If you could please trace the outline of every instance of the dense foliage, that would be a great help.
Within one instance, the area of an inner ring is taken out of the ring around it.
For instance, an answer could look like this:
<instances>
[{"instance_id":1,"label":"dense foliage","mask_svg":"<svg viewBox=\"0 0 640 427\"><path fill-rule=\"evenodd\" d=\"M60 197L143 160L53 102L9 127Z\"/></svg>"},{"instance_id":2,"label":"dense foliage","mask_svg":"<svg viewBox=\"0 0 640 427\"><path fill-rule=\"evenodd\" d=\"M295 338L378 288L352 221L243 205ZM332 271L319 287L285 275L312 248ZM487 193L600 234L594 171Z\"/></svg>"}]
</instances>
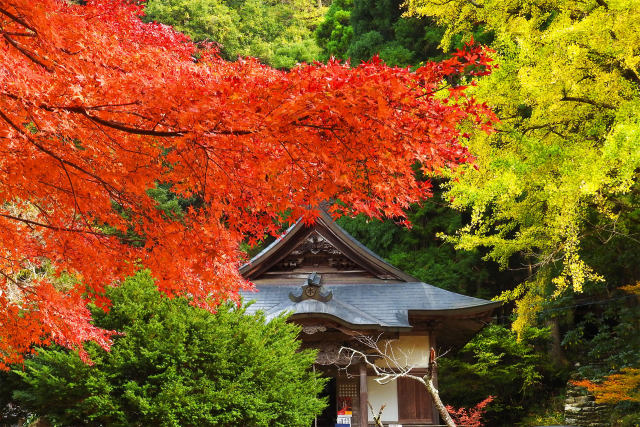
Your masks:
<instances>
[{"instance_id":1,"label":"dense foliage","mask_svg":"<svg viewBox=\"0 0 640 427\"><path fill-rule=\"evenodd\" d=\"M411 228L404 227L390 220L373 220L363 216L352 218L344 217L337 220L342 227L376 253L382 256L394 265L422 281L459 293L489 299L503 291L518 275L513 272L501 272L496 263L482 261L483 253L478 249L467 251L456 251L453 244L442 239L441 235L455 233L468 219L466 215L447 206L440 190L436 188L433 198L407 210L407 218L411 224Z\"/></svg>"},{"instance_id":2,"label":"dense foliage","mask_svg":"<svg viewBox=\"0 0 640 427\"><path fill-rule=\"evenodd\" d=\"M315 35L318 44L322 49L326 58L334 57L340 59L346 59L346 54L353 37L353 28L350 21L351 13L353 6L353 0L334 0L316 30Z\"/></svg>"},{"instance_id":3,"label":"dense foliage","mask_svg":"<svg viewBox=\"0 0 640 427\"><path fill-rule=\"evenodd\" d=\"M507 328L497 325L491 325L480 332L460 353L456 358L442 358L440 362L440 384L443 400L451 403L455 406L472 407L489 395L495 397L487 407L483 419L489 426L513 426L534 403L540 401L540 396L564 384L566 377L558 376L545 352L548 340L548 333L545 329L527 328L521 340L516 340L515 333Z\"/></svg>"},{"instance_id":4,"label":"dense foliage","mask_svg":"<svg viewBox=\"0 0 640 427\"><path fill-rule=\"evenodd\" d=\"M579 362L577 371L593 391L623 401L637 397L640 313L637 299L620 288L640 280L640 189L637 182L640 165L640 8L634 0L408 0L408 17L397 0L334 0L328 9L316 1L148 0L145 19L172 25L203 44L196 46L164 27L138 24L138 9L112 1L92 1L81 11L52 0L37 2L1 0L0 22L5 32L0 53L0 139L12 144L3 174L3 253L0 325L0 359L14 361L37 340L51 338L73 348L87 338L97 338L106 348L109 334L91 327L82 295L99 295L103 286L136 270L139 260L153 269L165 294L215 295L215 303L232 294L237 284L238 240L254 242L282 223L282 212L313 217L303 208L323 199L340 198L363 214L395 218L384 222L361 216L340 220L346 229L392 263L423 281L484 299L499 295L517 305L514 326L521 338L502 327L489 327L457 356L442 362L441 384L447 401L470 408L491 394L497 398L486 407L494 422L514 423L545 396L560 391L567 367ZM466 124L477 122L472 109L443 108L460 91L437 90L470 82L459 67L448 71L449 63L430 65L414 74L392 71L374 62L351 71L334 63L282 73L243 59L232 65L217 58L206 42L215 42L225 60L249 55L280 69L331 56L357 64L377 54L389 65L416 65L459 46L471 37L494 48L500 69L466 92L494 108L501 120L494 135L476 132ZM409 205L429 192L412 173L418 159L432 171L468 159L455 142L465 131L475 164L452 171L431 202ZM616 409L630 420L638 419L638 404L622 402ZM505 305L498 321L510 327L509 306ZM402 228L403 208L414 228ZM426 80L423 88L411 86L417 75ZM552 325L550 336L536 327ZM101 22L87 18L98 9ZM418 123L437 112L425 127ZM429 134L427 145L413 150Z\"/></svg>"},{"instance_id":5,"label":"dense foliage","mask_svg":"<svg viewBox=\"0 0 640 427\"><path fill-rule=\"evenodd\" d=\"M586 282L604 280L603 275L584 261L583 243L586 236L598 235L604 245L611 236L632 236L636 230L618 226L630 216L635 216L637 206L629 203L639 191L637 170L640 166L639 97L640 48L639 27L640 9L633 0L602 1L544 0L508 2L488 0L479 3L457 0L444 3L427 0L413 0L408 3L410 12L431 17L446 28L444 46L455 34L467 34L478 22L495 33L494 47L501 70L480 82L474 95L486 101L495 109L502 121L498 132L490 136L474 135L468 145L476 156L476 168L462 168L453 177L449 194L455 207L473 210L472 221L454 239L459 249L488 246L492 259L505 263L515 254L525 254L536 274L509 297L525 296L519 303L517 328L531 318L526 312L540 305L550 293L557 295L570 288L580 292Z\"/></svg>"},{"instance_id":6,"label":"dense foliage","mask_svg":"<svg viewBox=\"0 0 640 427\"><path fill-rule=\"evenodd\" d=\"M13 389L13 399L22 409L35 413L56 425L232 425L255 426L284 425L309 425L326 404L315 396L323 389L323 382L310 370L316 355L311 350L299 351L298 328L281 317L267 322L262 314L248 315L243 309L227 304L219 306L215 314L193 306L184 298L169 299L159 293L148 273L141 273L124 281L122 286L107 290L113 305L108 313L96 308L92 311L96 324L103 328L122 331L108 353L96 345L86 346L93 364L89 366L74 352L59 348L39 349L38 355L25 361L24 367L18 367L11 373L21 380L11 388L4 385L0 389Z\"/></svg>"},{"instance_id":7,"label":"dense foliage","mask_svg":"<svg viewBox=\"0 0 640 427\"><path fill-rule=\"evenodd\" d=\"M323 48L325 58L334 57L341 59L350 59L354 65L367 60L378 54L387 64L404 66L417 65L429 59L441 57L441 51L437 48L443 31L433 25L430 20L422 18L402 18L400 6L402 2L398 0L337 0L332 3L327 13L315 32L318 45Z\"/></svg>"},{"instance_id":8,"label":"dense foliage","mask_svg":"<svg viewBox=\"0 0 640 427\"><path fill-rule=\"evenodd\" d=\"M580 362L580 374L598 383L603 376L619 382L618 371L632 383L634 372L640 365L637 332L640 313L636 299L623 294L619 288L639 281L638 259L640 227L639 179L640 161L640 43L638 22L640 7L633 0L572 0L503 2L498 0L437 2L429 0L409 0L409 14L431 17L446 29L442 44L445 48L455 37L468 37L478 23L495 34L493 49L501 70L480 82L473 94L488 102L502 119L496 134L472 136L469 147L476 157L476 167L460 169L451 177L449 195L455 208L472 210L472 220L451 239L459 249L487 247L490 257L507 265L516 255L532 273L528 280L502 297L517 300L516 330L525 331L526 325L551 320L557 324L568 362ZM639 409L627 405L621 412L629 414ZM625 392L630 396L638 389L633 387Z\"/></svg>"},{"instance_id":9,"label":"dense foliage","mask_svg":"<svg viewBox=\"0 0 640 427\"><path fill-rule=\"evenodd\" d=\"M318 204L330 198L344 201L350 214L399 216L407 205L430 195L429 184L415 178L413 165L419 161L425 172L436 172L469 160L468 151L460 145L460 123L470 121L489 130L493 114L482 104L439 94L446 76L463 74L484 75L492 68L484 51L474 46L441 63L429 63L415 71L392 68L375 61L352 68L333 62L279 71L252 60L229 62L221 59L211 45L194 45L187 37L163 25L141 23L142 6L119 0L95 0L79 6L62 0L0 0L0 25L4 32L0 44L0 138L4 145L0 175L0 368L17 361L36 343L53 341L70 348L82 348L83 341L94 340L107 349L111 332L92 326L86 304L90 301L107 306L102 290L144 266L152 270L158 287L167 295L189 295L197 305L214 308L220 301L237 297L237 288L248 285L236 270L243 258L238 244L246 238L253 242L276 230L283 211L291 213L288 220L314 220ZM168 214L150 191L161 184L179 200L190 201L181 215ZM23 281L22 270L38 269L48 262L52 274ZM76 280L58 287L55 276L67 273Z\"/></svg>"},{"instance_id":10,"label":"dense foliage","mask_svg":"<svg viewBox=\"0 0 640 427\"><path fill-rule=\"evenodd\" d=\"M158 21L188 35L195 41L213 41L220 47L221 53L226 59L233 60L247 56L254 57L274 67L288 69L302 62L310 63L319 58L320 50L313 37L313 31L327 9L314 0L297 0L284 2L271 0L250 0L246 1L224 0L147 0L144 21Z\"/></svg>"}]
</instances>

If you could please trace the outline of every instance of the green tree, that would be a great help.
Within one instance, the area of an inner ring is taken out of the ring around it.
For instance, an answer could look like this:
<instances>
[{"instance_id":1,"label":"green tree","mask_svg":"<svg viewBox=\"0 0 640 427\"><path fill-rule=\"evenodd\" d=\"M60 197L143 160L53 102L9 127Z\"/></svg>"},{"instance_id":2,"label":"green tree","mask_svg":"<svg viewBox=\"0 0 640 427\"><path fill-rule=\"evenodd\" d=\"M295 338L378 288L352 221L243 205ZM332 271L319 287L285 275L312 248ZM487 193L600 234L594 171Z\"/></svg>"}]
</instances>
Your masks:
<instances>
[{"instance_id":1,"label":"green tree","mask_svg":"<svg viewBox=\"0 0 640 427\"><path fill-rule=\"evenodd\" d=\"M157 21L169 25L190 36L196 41L208 40L219 44L222 56L233 61L239 56L247 56L254 57L276 68L291 68L301 61L309 63L319 58L320 50L313 37L313 32L327 8L317 4L314 0L296 0L285 2L270 0L148 0L146 4L144 20Z\"/></svg>"},{"instance_id":2,"label":"green tree","mask_svg":"<svg viewBox=\"0 0 640 427\"><path fill-rule=\"evenodd\" d=\"M325 59L332 57L340 59L347 59L346 53L353 37L353 28L350 21L351 13L353 6L353 0L334 0L328 10L315 32L315 36L317 43L323 50Z\"/></svg>"},{"instance_id":3,"label":"green tree","mask_svg":"<svg viewBox=\"0 0 640 427\"><path fill-rule=\"evenodd\" d=\"M484 261L482 249L467 251L457 251L452 243L442 240L441 235L455 233L468 219L468 215L448 207L439 187L442 183L435 183L434 196L420 205L416 205L407 210L407 218L411 224L411 228L404 227L391 220L381 221L359 216L354 218L342 217L337 221L342 227L373 251L386 259L394 265L420 280L452 291L482 298L491 298L514 285L522 275L520 271L500 271L496 262Z\"/></svg>"},{"instance_id":4,"label":"green tree","mask_svg":"<svg viewBox=\"0 0 640 427\"><path fill-rule=\"evenodd\" d=\"M534 313L542 307L550 295L559 295L571 288L579 293L587 282L603 281L606 277L589 263L585 251L585 239L598 238L600 250L615 238L632 238L640 229L637 222L638 174L640 167L640 95L640 8L636 0L514 0L454 0L446 2L427 0L408 0L409 14L431 17L446 29L442 43L445 48L457 38L467 39L478 23L496 35L491 45L500 68L490 76L480 80L474 95L490 103L502 120L497 132L489 136L473 133L468 145L476 157L475 167L464 167L452 172L448 196L455 208L473 210L471 221L452 238L459 249L488 248L490 257L505 265L516 255L523 256L533 275L514 291L504 295L506 299L519 298L515 327L520 330L535 319Z\"/></svg>"},{"instance_id":5,"label":"green tree","mask_svg":"<svg viewBox=\"0 0 640 427\"><path fill-rule=\"evenodd\" d=\"M402 18L400 6L402 2L398 0L354 0L354 6L351 16L351 24L353 28L353 38L346 55L351 58L354 63L370 59L374 54L379 54L382 60L390 64L404 66L417 64L431 58L439 56L442 52L437 49L442 34L431 25L433 21L422 18Z\"/></svg>"},{"instance_id":6,"label":"green tree","mask_svg":"<svg viewBox=\"0 0 640 427\"><path fill-rule=\"evenodd\" d=\"M527 327L520 340L516 340L516 336L514 332L500 325L491 325L484 329L460 351L456 358L443 358L439 360L440 377L439 382L443 399L455 406L471 407L488 396L494 396L494 400L488 405L483 420L489 426L513 426L526 412L533 405L541 400L539 395L550 391L566 382L566 377L554 368L544 353L548 340L548 330Z\"/></svg>"},{"instance_id":7,"label":"green tree","mask_svg":"<svg viewBox=\"0 0 640 427\"><path fill-rule=\"evenodd\" d=\"M95 321L100 327L122 331L122 336L116 338L110 353L94 345L87 345L93 365L85 364L76 353L57 348L39 349L37 356L26 361L24 366L13 371L21 380L12 397L21 406L58 425L90 424L95 425L309 425L325 404L317 395L323 389L323 381L310 370L315 354L311 351L299 351L298 328L280 317L267 322L262 314L250 315L231 304L221 305L215 315L193 306L184 298L169 299L158 292L148 273L141 273L107 292L113 303L109 313L94 309Z\"/></svg>"},{"instance_id":8,"label":"green tree","mask_svg":"<svg viewBox=\"0 0 640 427\"><path fill-rule=\"evenodd\" d=\"M368 60L377 53L388 64L401 66L414 65L440 56L441 52L438 47L443 31L433 25L431 20L422 18L401 18L400 0L338 0L333 2L315 33L318 44L323 50L325 59L333 56L339 59L351 59L353 64Z\"/></svg>"}]
</instances>

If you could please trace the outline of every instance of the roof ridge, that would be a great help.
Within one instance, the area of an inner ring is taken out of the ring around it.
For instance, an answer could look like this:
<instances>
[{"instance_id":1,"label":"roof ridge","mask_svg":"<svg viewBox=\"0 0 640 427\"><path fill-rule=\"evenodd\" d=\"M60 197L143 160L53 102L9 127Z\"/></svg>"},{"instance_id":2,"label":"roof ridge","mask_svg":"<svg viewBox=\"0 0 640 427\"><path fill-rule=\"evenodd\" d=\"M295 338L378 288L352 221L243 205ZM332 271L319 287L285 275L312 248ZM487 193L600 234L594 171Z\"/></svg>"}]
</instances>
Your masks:
<instances>
[{"instance_id":1,"label":"roof ridge","mask_svg":"<svg viewBox=\"0 0 640 427\"><path fill-rule=\"evenodd\" d=\"M319 214L313 225L307 226L300 218L273 242L253 257L239 269L241 274L248 279L256 278L270 268L280 260L287 256L295 246L290 246L287 253L286 245L300 233L304 230L315 231L327 240L334 240L341 247L336 247L336 243L330 241L329 243L341 251L344 256L379 278L385 280L392 278L405 282L418 282L418 279L399 269L368 248L335 222L326 209L319 209ZM327 233L323 234L324 229Z\"/></svg>"}]
</instances>

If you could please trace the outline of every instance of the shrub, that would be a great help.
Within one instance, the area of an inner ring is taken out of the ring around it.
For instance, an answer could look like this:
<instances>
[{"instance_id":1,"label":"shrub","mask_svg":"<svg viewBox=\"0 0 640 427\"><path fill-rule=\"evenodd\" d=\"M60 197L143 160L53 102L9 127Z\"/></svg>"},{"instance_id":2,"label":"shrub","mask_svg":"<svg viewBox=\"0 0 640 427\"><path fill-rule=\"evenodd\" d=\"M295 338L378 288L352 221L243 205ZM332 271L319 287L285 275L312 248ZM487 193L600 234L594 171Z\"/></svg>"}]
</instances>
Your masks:
<instances>
[{"instance_id":1,"label":"shrub","mask_svg":"<svg viewBox=\"0 0 640 427\"><path fill-rule=\"evenodd\" d=\"M263 314L247 315L245 309L229 304L221 305L215 314L193 306L184 298L168 299L157 291L148 273L140 273L117 288L110 289L107 294L114 304L108 313L94 309L94 320L100 327L122 331L109 353L89 343L88 349L93 365L84 364L77 354L59 348L39 349L37 356L26 361L24 368L17 368L12 372L22 378L12 397L22 406L55 424L72 425L84 424L101 425L308 425L326 404L316 397L323 387L323 380L310 370L316 354L312 351L299 351L298 328L279 317L267 322Z\"/></svg>"}]
</instances>

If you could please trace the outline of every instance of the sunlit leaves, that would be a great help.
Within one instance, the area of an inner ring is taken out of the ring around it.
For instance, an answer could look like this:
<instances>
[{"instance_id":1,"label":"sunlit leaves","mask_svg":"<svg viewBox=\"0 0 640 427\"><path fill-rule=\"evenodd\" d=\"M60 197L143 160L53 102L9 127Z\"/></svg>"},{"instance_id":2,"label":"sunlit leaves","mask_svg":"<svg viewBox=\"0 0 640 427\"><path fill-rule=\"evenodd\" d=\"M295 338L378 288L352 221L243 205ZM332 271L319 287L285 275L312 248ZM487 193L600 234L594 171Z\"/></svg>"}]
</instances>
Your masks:
<instances>
[{"instance_id":1,"label":"sunlit leaves","mask_svg":"<svg viewBox=\"0 0 640 427\"><path fill-rule=\"evenodd\" d=\"M604 378L603 382L597 383L587 380L574 381L574 384L580 386L587 388L590 392L594 394L598 403L616 404L622 401L627 401L640 402L640 369L632 368L625 368L619 373L610 375Z\"/></svg>"},{"instance_id":2,"label":"sunlit leaves","mask_svg":"<svg viewBox=\"0 0 640 427\"><path fill-rule=\"evenodd\" d=\"M0 252L2 312L1 359L23 351L39 340L50 338L72 348L91 338L108 347L105 332L91 327L85 305L87 298L107 305L102 292L144 265L153 271L158 288L168 295L188 295L196 305L212 308L224 299L237 298L237 288L247 285L236 270L244 260L237 244L247 235L258 238L278 230L275 220L288 211L290 220L313 221L318 203L337 198L346 203L348 213L364 213L371 216L402 216L402 209L430 194L428 183L417 181L412 167L418 160L425 171L435 172L470 160L467 150L459 144L460 124L483 126L494 117L487 107L463 95L451 103L442 89L445 77L490 65L483 50L472 46L445 64L430 63L415 71L386 67L377 60L353 68L337 62L298 67L287 73L266 67L251 59L228 63L217 56L215 49L192 44L187 37L161 25L140 22L141 8L125 0L95 0L83 7L56 0L1 0L0 5L0 107ZM72 289L60 289L44 284L19 287L11 297L5 292L26 263L38 263L50 261L54 275L66 272L79 279ZM194 200L179 216L169 214L163 201L152 197L159 183L179 199Z\"/></svg>"},{"instance_id":3,"label":"sunlit leaves","mask_svg":"<svg viewBox=\"0 0 640 427\"><path fill-rule=\"evenodd\" d=\"M447 29L443 43L447 44L456 35L468 36L479 23L495 33L495 57L500 67L490 76L479 80L473 94L493 107L501 121L495 134L473 133L468 146L476 159L475 167L460 168L452 177L450 193L454 207L472 210L472 222L452 239L462 249L488 247L490 257L506 266L517 257L525 259L526 265L537 277L529 279L527 287L532 293L520 307L530 315L545 298L570 290L581 291L586 283L600 281L604 278L585 260L583 249L585 238L597 236L603 244L614 238L631 238L624 224L633 217L635 208L623 202L628 196L638 193L638 171L640 167L639 94L640 86L640 8L635 0L589 1L559 0L502 0L452 1L411 0L407 2L409 12L433 17Z\"/></svg>"}]
</instances>

